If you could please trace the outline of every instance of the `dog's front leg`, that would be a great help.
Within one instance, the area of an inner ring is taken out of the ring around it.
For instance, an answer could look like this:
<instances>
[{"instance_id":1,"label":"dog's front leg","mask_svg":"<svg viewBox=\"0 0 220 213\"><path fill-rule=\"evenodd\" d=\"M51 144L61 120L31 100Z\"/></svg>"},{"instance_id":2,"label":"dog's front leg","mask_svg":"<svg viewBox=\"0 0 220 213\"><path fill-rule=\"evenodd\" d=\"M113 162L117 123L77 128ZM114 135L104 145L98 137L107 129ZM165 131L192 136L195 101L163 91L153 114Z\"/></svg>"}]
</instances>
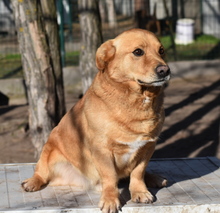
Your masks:
<instances>
[{"instance_id":1,"label":"dog's front leg","mask_svg":"<svg viewBox=\"0 0 220 213\"><path fill-rule=\"evenodd\" d=\"M146 168L151 157L153 153L155 148L155 143L153 142L149 142L144 149L145 154L146 152L145 158L140 161L140 162L134 169L131 173L130 176L130 183L129 188L131 195L131 201L139 203L139 202L144 203L152 203L154 199L153 195L149 192L144 181L144 177Z\"/></svg>"},{"instance_id":2,"label":"dog's front leg","mask_svg":"<svg viewBox=\"0 0 220 213\"><path fill-rule=\"evenodd\" d=\"M97 149L93 151L93 159L96 167L100 176L102 185L102 192L99 204L99 206L103 213L109 213L109 212L113 213L117 213L121 208L119 198L119 193L117 185L118 183L118 179L114 164L114 159L111 152L106 148L106 149L102 147L102 149Z\"/></svg>"}]
</instances>

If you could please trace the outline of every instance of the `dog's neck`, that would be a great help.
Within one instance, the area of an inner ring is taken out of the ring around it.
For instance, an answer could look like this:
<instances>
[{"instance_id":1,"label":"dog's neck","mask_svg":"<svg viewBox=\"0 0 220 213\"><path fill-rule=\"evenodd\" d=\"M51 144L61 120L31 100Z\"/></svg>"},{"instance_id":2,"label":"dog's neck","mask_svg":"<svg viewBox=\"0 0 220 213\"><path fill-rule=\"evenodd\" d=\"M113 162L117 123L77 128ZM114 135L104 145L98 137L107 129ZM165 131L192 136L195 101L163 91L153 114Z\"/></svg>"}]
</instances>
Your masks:
<instances>
[{"instance_id":1,"label":"dog's neck","mask_svg":"<svg viewBox=\"0 0 220 213\"><path fill-rule=\"evenodd\" d=\"M151 100L158 96L160 93L163 97L163 86L146 86L140 85L135 81L133 80L115 81L115 79L112 79L107 72L98 72L96 78L99 78L99 86L97 89L101 87L104 90L108 93L116 93L116 89L119 93L126 95L131 94L137 94L138 97L143 99L143 102L147 102L148 99L152 99ZM95 84L96 80L93 82L95 83L93 86L94 90L96 90L96 88Z\"/></svg>"},{"instance_id":2,"label":"dog's neck","mask_svg":"<svg viewBox=\"0 0 220 213\"><path fill-rule=\"evenodd\" d=\"M130 107L136 108L139 112L139 113L143 112L144 117L148 109L148 115L151 115L155 113L160 113L162 108L163 102L163 87L146 87L140 86L137 82L133 81L124 82L122 83L116 82L107 76L102 73L97 73L97 74L89 90L91 92L96 96L102 99L105 104L109 106L112 111L116 110L112 101L116 100L121 103L121 108L124 108L125 111Z\"/></svg>"},{"instance_id":3,"label":"dog's neck","mask_svg":"<svg viewBox=\"0 0 220 213\"><path fill-rule=\"evenodd\" d=\"M153 97L158 96L162 91L163 93L164 87L162 86L150 86L148 87L144 86L140 86L140 93L144 95L146 97Z\"/></svg>"}]
</instances>

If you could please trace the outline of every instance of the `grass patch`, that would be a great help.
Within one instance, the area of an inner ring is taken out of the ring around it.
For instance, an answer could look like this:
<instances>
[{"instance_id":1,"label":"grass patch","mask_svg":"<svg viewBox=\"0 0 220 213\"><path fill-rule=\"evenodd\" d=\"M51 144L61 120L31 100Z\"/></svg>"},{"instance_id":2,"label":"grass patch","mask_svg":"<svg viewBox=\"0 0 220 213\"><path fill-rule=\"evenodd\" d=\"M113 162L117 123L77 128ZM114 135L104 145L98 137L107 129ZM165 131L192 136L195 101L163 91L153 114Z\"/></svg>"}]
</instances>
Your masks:
<instances>
[{"instance_id":1,"label":"grass patch","mask_svg":"<svg viewBox=\"0 0 220 213\"><path fill-rule=\"evenodd\" d=\"M0 68L1 66L0 73L0 78L9 78L13 77L13 78L17 77L21 77L23 76L21 60L21 55L19 54L9 54L7 55L0 55Z\"/></svg>"},{"instance_id":2,"label":"grass patch","mask_svg":"<svg viewBox=\"0 0 220 213\"><path fill-rule=\"evenodd\" d=\"M184 45L176 45L177 55L177 60L197 60L216 59L220 59L220 39L214 37L210 35L197 35L194 42L192 44ZM21 60L21 54L15 54L1 55L0 53L0 78L9 78L22 77L23 75ZM170 36L164 36L160 38L160 39L166 50L166 61L174 61L174 57L173 50L171 47L171 43ZM67 52L65 58L65 66L79 66L79 51L74 51L72 52Z\"/></svg>"},{"instance_id":3,"label":"grass patch","mask_svg":"<svg viewBox=\"0 0 220 213\"><path fill-rule=\"evenodd\" d=\"M79 64L79 53L80 55L79 51L75 51L71 52L67 52L65 58L65 65L68 66L78 66Z\"/></svg>"},{"instance_id":4,"label":"grass patch","mask_svg":"<svg viewBox=\"0 0 220 213\"><path fill-rule=\"evenodd\" d=\"M0 55L0 68L1 66L0 73L0 79L9 78L14 78L23 77L23 73L21 59L21 55L19 54L9 54L7 55ZM79 64L79 51L75 51L73 52L67 52L66 54L65 61L65 65L68 66L78 66Z\"/></svg>"},{"instance_id":5,"label":"grass patch","mask_svg":"<svg viewBox=\"0 0 220 213\"><path fill-rule=\"evenodd\" d=\"M0 58L3 58L3 60L10 61L10 60L14 61L15 60L19 60L20 62L21 58L21 55L19 54L10 54L3 56L1 54Z\"/></svg>"},{"instance_id":6,"label":"grass patch","mask_svg":"<svg viewBox=\"0 0 220 213\"><path fill-rule=\"evenodd\" d=\"M220 57L220 50L219 52L220 46L220 39L210 35L197 35L194 42L190 44L186 45L176 45L177 56L177 60L196 60L215 59L219 59ZM169 61L174 61L174 55L173 50L171 47L171 41L170 36L165 36L160 38L160 39L166 50L166 60Z\"/></svg>"},{"instance_id":7,"label":"grass patch","mask_svg":"<svg viewBox=\"0 0 220 213\"><path fill-rule=\"evenodd\" d=\"M213 44L215 45L220 42L220 39L217 38L211 35L197 35L195 39L198 44Z\"/></svg>"}]
</instances>

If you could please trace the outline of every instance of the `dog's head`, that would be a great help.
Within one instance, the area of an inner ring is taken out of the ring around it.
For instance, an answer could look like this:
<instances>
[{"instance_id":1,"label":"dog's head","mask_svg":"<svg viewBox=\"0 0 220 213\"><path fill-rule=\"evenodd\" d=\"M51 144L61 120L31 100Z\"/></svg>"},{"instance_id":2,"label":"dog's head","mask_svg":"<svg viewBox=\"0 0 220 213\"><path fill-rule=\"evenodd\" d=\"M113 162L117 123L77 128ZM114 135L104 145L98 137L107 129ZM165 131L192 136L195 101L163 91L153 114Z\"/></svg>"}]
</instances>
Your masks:
<instances>
[{"instance_id":1,"label":"dog's head","mask_svg":"<svg viewBox=\"0 0 220 213\"><path fill-rule=\"evenodd\" d=\"M117 37L102 44L97 51L96 56L96 64L98 69L103 72L108 72L110 77L115 81L120 82L124 82L131 81L135 82L140 85L149 86L162 86L165 82L169 80L170 76L170 70L168 66L163 59L164 55L164 49L160 41L156 38L154 34L148 31L139 29L132 29L121 34Z\"/></svg>"}]
</instances>

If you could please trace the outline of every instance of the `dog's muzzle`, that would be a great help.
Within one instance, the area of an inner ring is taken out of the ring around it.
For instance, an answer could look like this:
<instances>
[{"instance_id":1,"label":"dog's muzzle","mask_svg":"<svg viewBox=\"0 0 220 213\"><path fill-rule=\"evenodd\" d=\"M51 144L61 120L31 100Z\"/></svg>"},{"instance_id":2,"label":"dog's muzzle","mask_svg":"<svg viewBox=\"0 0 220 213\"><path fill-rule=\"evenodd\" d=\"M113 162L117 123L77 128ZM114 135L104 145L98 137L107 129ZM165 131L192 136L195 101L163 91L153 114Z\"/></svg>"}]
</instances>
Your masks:
<instances>
[{"instance_id":1,"label":"dog's muzzle","mask_svg":"<svg viewBox=\"0 0 220 213\"><path fill-rule=\"evenodd\" d=\"M168 65L160 65L156 67L155 70L156 73L159 79L165 79L166 76L170 75L170 69Z\"/></svg>"}]
</instances>

